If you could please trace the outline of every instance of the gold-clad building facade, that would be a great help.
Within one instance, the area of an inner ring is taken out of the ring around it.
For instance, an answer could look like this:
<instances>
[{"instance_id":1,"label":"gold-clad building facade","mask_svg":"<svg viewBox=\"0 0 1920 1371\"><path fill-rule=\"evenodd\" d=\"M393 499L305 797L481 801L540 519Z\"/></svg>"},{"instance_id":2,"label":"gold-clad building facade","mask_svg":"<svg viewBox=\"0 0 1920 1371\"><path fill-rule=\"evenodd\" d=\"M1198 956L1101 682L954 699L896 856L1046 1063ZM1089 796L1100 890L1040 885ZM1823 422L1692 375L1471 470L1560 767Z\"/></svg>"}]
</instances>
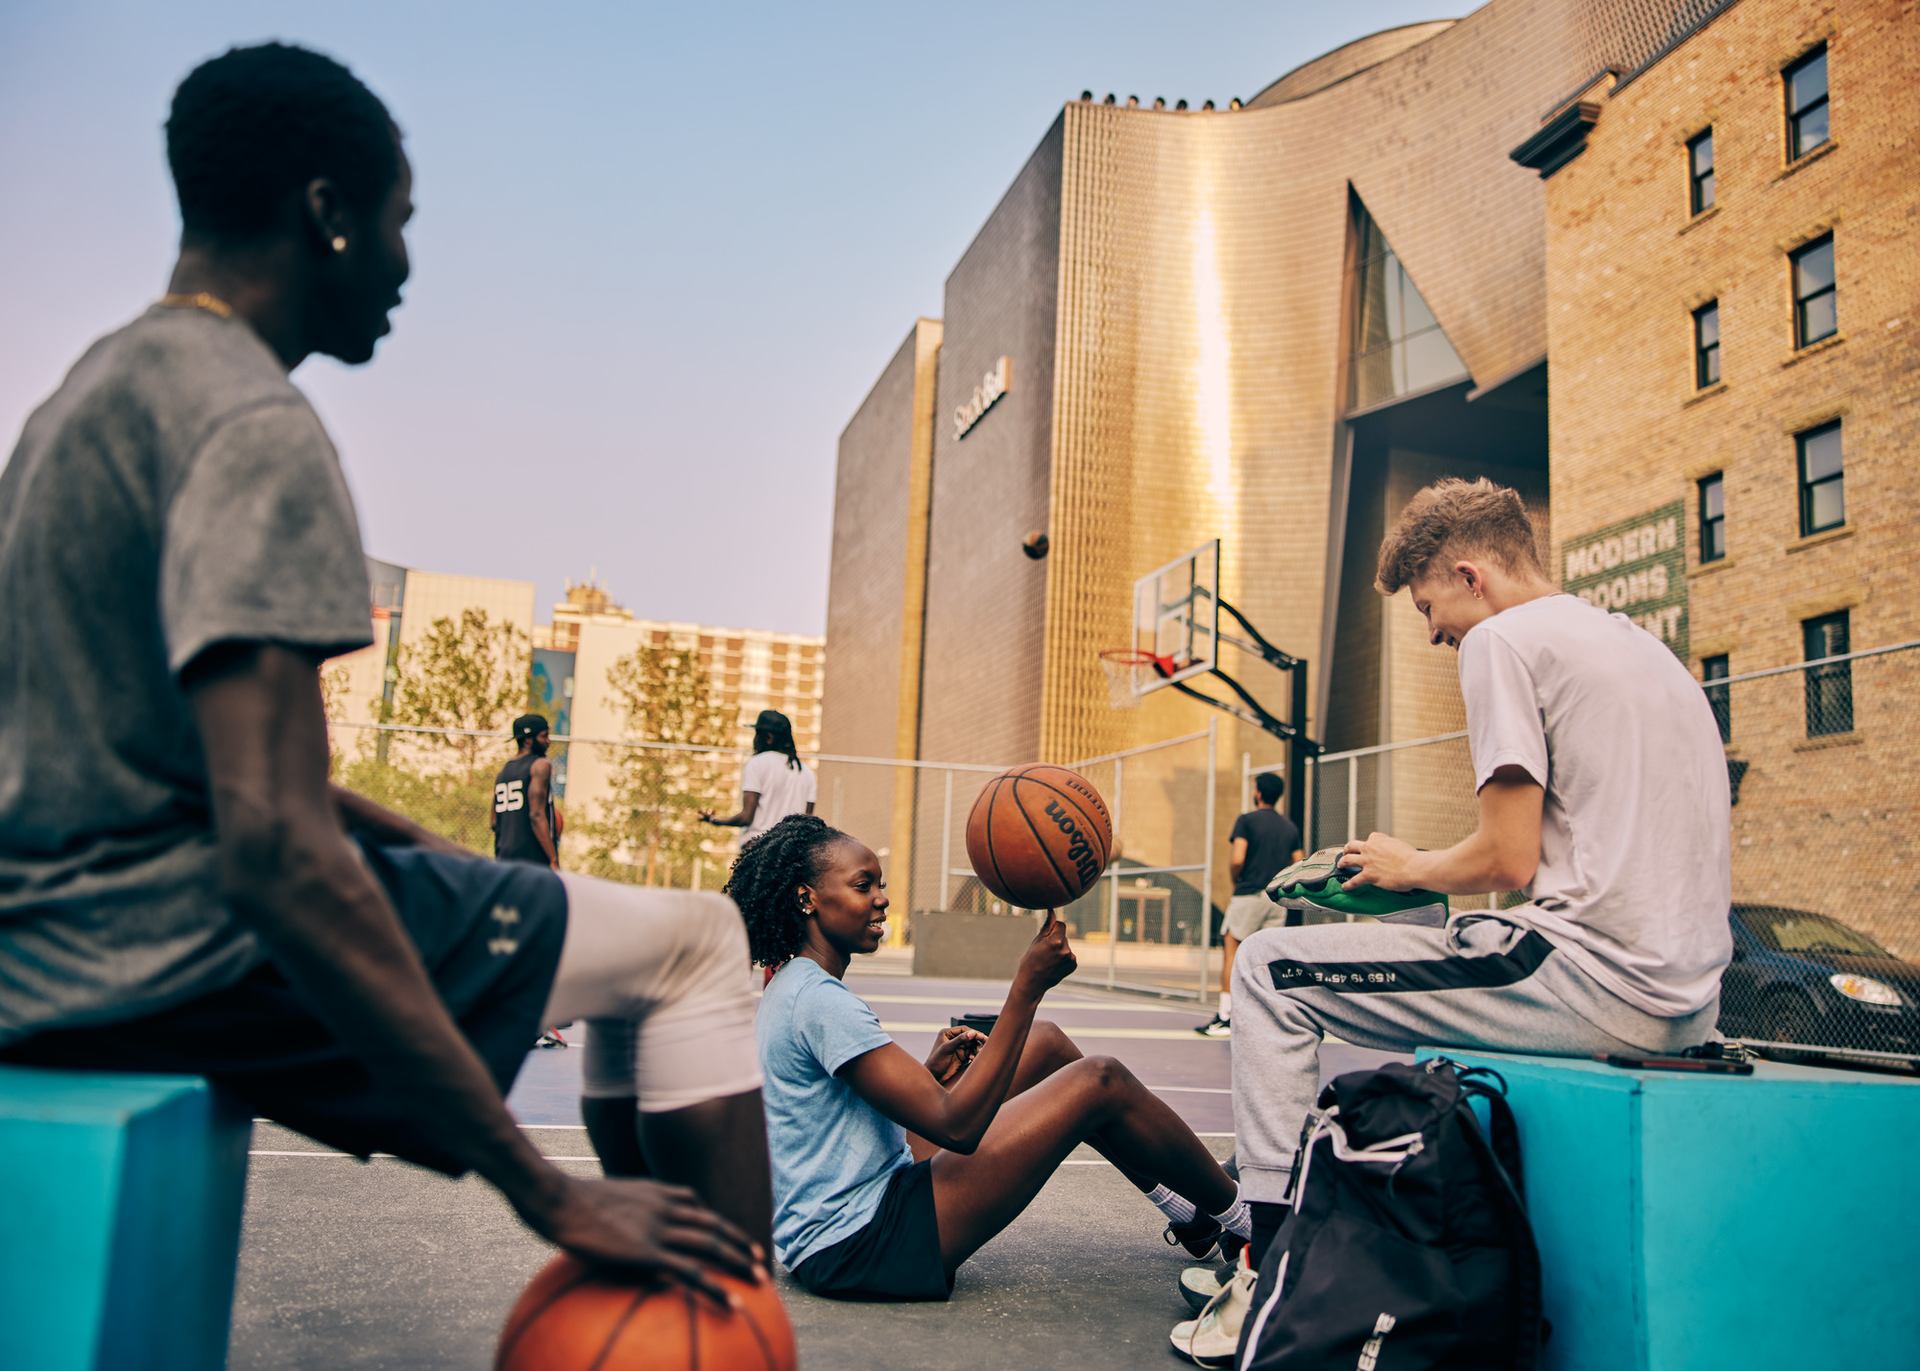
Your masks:
<instances>
[{"instance_id":1,"label":"gold-clad building facade","mask_svg":"<svg viewBox=\"0 0 1920 1371\"><path fill-rule=\"evenodd\" d=\"M1547 550L1555 533L1549 496L1547 183L1513 154L1602 75L1644 72L1726 8L1726 0L1494 0L1463 19L1407 26L1361 39L1290 72L1240 108L1180 110L1082 98L1065 105L947 280L934 377L930 451L904 423L869 424L869 409L901 388L904 349L841 439L823 748L851 752L897 738L897 756L959 762L1072 761L1221 723L1215 802L1228 817L1240 808L1238 759L1282 761L1279 740L1164 691L1129 712L1111 708L1097 653L1128 644L1135 577L1210 538L1223 540L1222 593L1283 650L1310 661L1307 731L1330 748L1356 748L1446 732L1463 725L1451 654L1432 651L1406 597L1384 602L1371 588L1375 550L1388 521L1416 488L1441 475L1490 475L1527 493ZM1439 834L1450 820L1418 812L1428 796L1460 790L1459 758L1401 759L1355 802L1352 822ZM1138 861L1166 861L1137 835L1186 822L1171 786L1128 797L1137 821L1159 794L1166 813L1130 825ZM1277 714L1287 701L1287 680L1248 657L1222 661ZM1005 357L1012 387L981 414L971 400ZM893 811L886 831L927 844L925 793L912 820ZM898 492L929 465L925 515ZM895 514L873 520L866 482L881 482ZM1044 561L1022 556L1021 540L1037 529L1051 537ZM874 545L903 565L877 590ZM900 689L917 639L917 699ZM915 902L924 902L925 851L914 868Z\"/></svg>"}]
</instances>

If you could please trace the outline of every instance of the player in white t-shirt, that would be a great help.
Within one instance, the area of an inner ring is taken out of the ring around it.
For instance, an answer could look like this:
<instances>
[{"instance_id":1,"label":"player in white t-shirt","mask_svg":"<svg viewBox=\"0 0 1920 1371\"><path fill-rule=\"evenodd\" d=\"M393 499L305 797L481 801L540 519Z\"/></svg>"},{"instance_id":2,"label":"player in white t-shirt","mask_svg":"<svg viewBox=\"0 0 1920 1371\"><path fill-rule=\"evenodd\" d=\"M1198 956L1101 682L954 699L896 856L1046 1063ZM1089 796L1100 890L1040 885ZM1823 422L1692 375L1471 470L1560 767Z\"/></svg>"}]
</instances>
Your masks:
<instances>
[{"instance_id":1,"label":"player in white t-shirt","mask_svg":"<svg viewBox=\"0 0 1920 1371\"><path fill-rule=\"evenodd\" d=\"M759 713L754 724L754 752L743 770L741 807L736 814L718 818L710 808L700 811L702 821L713 825L742 828L741 845L792 814L813 814L817 795L817 777L799 759L789 718L778 710L766 709Z\"/></svg>"},{"instance_id":2,"label":"player in white t-shirt","mask_svg":"<svg viewBox=\"0 0 1920 1371\"><path fill-rule=\"evenodd\" d=\"M1435 645L1456 648L1480 817L1475 833L1449 848L1425 852L1382 832L1348 840L1341 863L1358 871L1345 885L1463 894L1519 890L1526 902L1504 910L1417 911L1370 922L1261 930L1242 945L1234 972L1233 1103L1242 1194L1254 1205L1254 1267L1279 1226L1302 1123L1319 1090L1319 1048L1325 1033L1364 1047L1404 1052L1426 1044L1566 1055L1675 1053L1714 1037L1721 973L1731 958L1729 780L1718 728L1700 686L1665 644L1628 621L1561 592L1546 578L1521 496L1490 482L1447 479L1417 493L1382 546L1376 587L1385 595L1408 588ZM1252 1279L1235 1277L1236 1300L1204 1316L1221 1326L1199 1331L1229 1346Z\"/></svg>"}]
</instances>

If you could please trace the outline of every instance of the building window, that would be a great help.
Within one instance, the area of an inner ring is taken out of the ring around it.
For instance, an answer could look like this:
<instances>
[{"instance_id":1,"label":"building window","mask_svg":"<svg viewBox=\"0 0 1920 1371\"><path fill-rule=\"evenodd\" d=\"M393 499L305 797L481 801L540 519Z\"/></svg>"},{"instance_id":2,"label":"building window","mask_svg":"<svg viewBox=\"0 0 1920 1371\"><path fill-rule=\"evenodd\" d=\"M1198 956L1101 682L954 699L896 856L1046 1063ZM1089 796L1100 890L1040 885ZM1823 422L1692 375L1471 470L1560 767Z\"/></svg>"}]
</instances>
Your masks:
<instances>
[{"instance_id":1,"label":"building window","mask_svg":"<svg viewBox=\"0 0 1920 1371\"><path fill-rule=\"evenodd\" d=\"M1354 335L1352 354L1352 405L1356 410L1467 378L1467 370L1404 267L1364 207L1356 206L1356 261Z\"/></svg>"},{"instance_id":2,"label":"building window","mask_svg":"<svg viewBox=\"0 0 1920 1371\"><path fill-rule=\"evenodd\" d=\"M1729 656L1722 654L1702 658L1702 682L1724 745L1731 742L1731 715L1730 686L1723 684L1715 686L1714 682L1725 682L1729 675Z\"/></svg>"},{"instance_id":3,"label":"building window","mask_svg":"<svg viewBox=\"0 0 1920 1371\"><path fill-rule=\"evenodd\" d=\"M1718 308L1717 300L1709 302L1694 311L1695 385L1700 389L1717 384L1721 378Z\"/></svg>"},{"instance_id":4,"label":"building window","mask_svg":"<svg viewBox=\"0 0 1920 1371\"><path fill-rule=\"evenodd\" d=\"M1698 215L1715 204L1715 189L1713 133L1710 127L1690 140L1687 145L1688 150L1690 189L1689 201L1691 214Z\"/></svg>"},{"instance_id":5,"label":"building window","mask_svg":"<svg viewBox=\"0 0 1920 1371\"><path fill-rule=\"evenodd\" d=\"M1830 136L1827 62L1827 49L1823 44L1788 67L1784 73L1788 127L1789 161L1794 160L1828 141Z\"/></svg>"},{"instance_id":6,"label":"building window","mask_svg":"<svg viewBox=\"0 0 1920 1371\"><path fill-rule=\"evenodd\" d=\"M1716 473L1699 480L1699 559L1703 564L1720 560L1726 556L1723 473Z\"/></svg>"},{"instance_id":7,"label":"building window","mask_svg":"<svg viewBox=\"0 0 1920 1371\"><path fill-rule=\"evenodd\" d=\"M1809 738L1852 732L1854 726L1851 669L1850 660L1806 668L1806 727ZM1803 621L1804 660L1813 662L1850 653L1849 612L1843 611Z\"/></svg>"},{"instance_id":8,"label":"building window","mask_svg":"<svg viewBox=\"0 0 1920 1371\"><path fill-rule=\"evenodd\" d=\"M1827 234L1793 251L1790 255L1792 286L1794 300L1795 346L1799 349L1833 335L1837 330L1837 297L1832 234Z\"/></svg>"},{"instance_id":9,"label":"building window","mask_svg":"<svg viewBox=\"0 0 1920 1371\"><path fill-rule=\"evenodd\" d=\"M1841 422L1836 421L1797 435L1800 500L1800 533L1805 536L1842 526L1845 522L1844 479Z\"/></svg>"}]
</instances>

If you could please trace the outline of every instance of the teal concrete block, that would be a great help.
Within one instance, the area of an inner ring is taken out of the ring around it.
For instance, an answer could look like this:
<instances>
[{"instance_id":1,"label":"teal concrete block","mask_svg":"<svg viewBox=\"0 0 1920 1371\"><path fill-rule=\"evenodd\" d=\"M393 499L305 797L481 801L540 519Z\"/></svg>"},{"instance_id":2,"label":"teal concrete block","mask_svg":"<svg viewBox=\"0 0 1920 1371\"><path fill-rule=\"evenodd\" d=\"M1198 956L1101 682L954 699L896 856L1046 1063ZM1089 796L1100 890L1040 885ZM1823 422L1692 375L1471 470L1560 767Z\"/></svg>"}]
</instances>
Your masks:
<instances>
[{"instance_id":1,"label":"teal concrete block","mask_svg":"<svg viewBox=\"0 0 1920 1371\"><path fill-rule=\"evenodd\" d=\"M1548 1371L1790 1371L1846 1366L1920 1367L1920 1301L1912 1294L1920 1260L1920 1172L1911 1159L1911 1140L1920 1134L1920 1080L1762 1062L1746 1077L1619 1069L1598 1062L1427 1048L1418 1055L1494 1068L1505 1077L1518 1123L1531 1219L1542 1255L1545 1308L1554 1328L1544 1360Z\"/></svg>"},{"instance_id":2,"label":"teal concrete block","mask_svg":"<svg viewBox=\"0 0 1920 1371\"><path fill-rule=\"evenodd\" d=\"M0 1367L55 1371L150 1368L154 1371L203 1371L225 1366L251 1121L200 1078L76 1073L0 1066Z\"/></svg>"}]
</instances>

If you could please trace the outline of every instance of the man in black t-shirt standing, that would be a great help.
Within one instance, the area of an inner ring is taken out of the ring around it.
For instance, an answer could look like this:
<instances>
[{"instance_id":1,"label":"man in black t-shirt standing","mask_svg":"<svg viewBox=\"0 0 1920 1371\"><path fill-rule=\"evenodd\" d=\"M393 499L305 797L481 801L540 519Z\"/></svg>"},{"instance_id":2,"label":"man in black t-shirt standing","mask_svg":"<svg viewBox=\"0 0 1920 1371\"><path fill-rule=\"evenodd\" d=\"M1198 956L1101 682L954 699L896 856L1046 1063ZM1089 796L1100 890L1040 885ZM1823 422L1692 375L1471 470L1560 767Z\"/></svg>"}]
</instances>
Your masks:
<instances>
[{"instance_id":1,"label":"man in black t-shirt standing","mask_svg":"<svg viewBox=\"0 0 1920 1371\"><path fill-rule=\"evenodd\" d=\"M553 766L547 755L550 743L549 722L540 714L526 714L513 721L512 732L519 749L516 756L502 767L494 782L491 824L497 860L520 861L557 868L557 828L552 796Z\"/></svg>"},{"instance_id":2,"label":"man in black t-shirt standing","mask_svg":"<svg viewBox=\"0 0 1920 1371\"><path fill-rule=\"evenodd\" d=\"M1235 883L1223 926L1224 955L1220 995L1215 1017L1194 1030L1206 1037L1231 1037L1231 978L1238 945L1263 927L1287 922L1288 912L1265 898L1265 886L1283 868L1302 857L1301 834L1293 821L1275 808L1284 790L1284 781L1278 774L1267 772L1255 777L1256 808L1237 817L1230 834L1232 875Z\"/></svg>"}]
</instances>

